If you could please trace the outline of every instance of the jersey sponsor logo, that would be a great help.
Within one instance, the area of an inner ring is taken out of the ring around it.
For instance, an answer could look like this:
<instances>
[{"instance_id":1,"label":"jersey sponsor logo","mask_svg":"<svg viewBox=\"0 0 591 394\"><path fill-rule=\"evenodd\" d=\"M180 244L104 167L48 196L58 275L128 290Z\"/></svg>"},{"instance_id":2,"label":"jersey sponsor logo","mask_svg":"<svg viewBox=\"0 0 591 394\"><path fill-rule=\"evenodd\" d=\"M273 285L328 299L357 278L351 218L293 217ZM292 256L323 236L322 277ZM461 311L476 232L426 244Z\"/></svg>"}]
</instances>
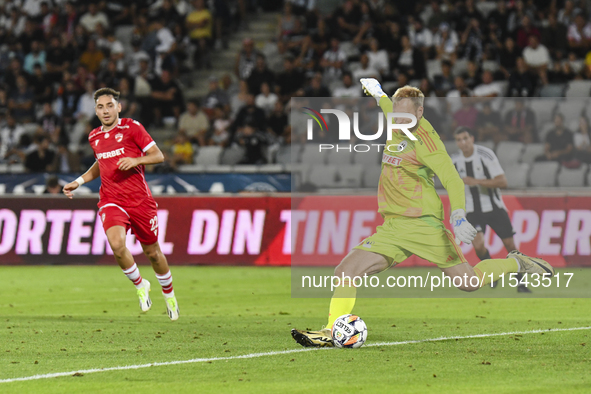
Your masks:
<instances>
[{"instance_id":1,"label":"jersey sponsor logo","mask_svg":"<svg viewBox=\"0 0 591 394\"><path fill-rule=\"evenodd\" d=\"M119 133L115 135L115 138L118 143L120 143L122 141L123 135L122 133Z\"/></svg>"},{"instance_id":2,"label":"jersey sponsor logo","mask_svg":"<svg viewBox=\"0 0 591 394\"><path fill-rule=\"evenodd\" d=\"M401 164L402 160L400 158L388 155L384 153L382 158L382 162L397 166Z\"/></svg>"},{"instance_id":3,"label":"jersey sponsor logo","mask_svg":"<svg viewBox=\"0 0 591 394\"><path fill-rule=\"evenodd\" d=\"M124 149L126 148L118 148L120 149L113 150L109 152L99 153L97 155L97 159L106 159L115 157L124 154Z\"/></svg>"}]
</instances>

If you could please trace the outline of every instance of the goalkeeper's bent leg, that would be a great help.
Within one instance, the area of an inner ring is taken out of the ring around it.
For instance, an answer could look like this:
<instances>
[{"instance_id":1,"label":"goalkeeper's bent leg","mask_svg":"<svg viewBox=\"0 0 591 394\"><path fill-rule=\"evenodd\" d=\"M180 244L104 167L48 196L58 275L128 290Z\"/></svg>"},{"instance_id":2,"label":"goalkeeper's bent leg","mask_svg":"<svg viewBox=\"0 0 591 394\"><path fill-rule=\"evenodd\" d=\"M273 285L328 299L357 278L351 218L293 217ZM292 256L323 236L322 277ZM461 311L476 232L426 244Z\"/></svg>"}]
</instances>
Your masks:
<instances>
[{"instance_id":1,"label":"goalkeeper's bent leg","mask_svg":"<svg viewBox=\"0 0 591 394\"><path fill-rule=\"evenodd\" d=\"M474 271L478 277L479 281L481 287L499 279L502 276L509 273L517 273L520 269L519 263L514 258L506 258L504 259L491 259L483 260L474 267Z\"/></svg>"},{"instance_id":2,"label":"goalkeeper's bent leg","mask_svg":"<svg viewBox=\"0 0 591 394\"><path fill-rule=\"evenodd\" d=\"M343 315L351 313L355 304L357 289L349 282L348 282L336 288L330 303L328 321L326 328L331 328L337 318Z\"/></svg>"}]
</instances>

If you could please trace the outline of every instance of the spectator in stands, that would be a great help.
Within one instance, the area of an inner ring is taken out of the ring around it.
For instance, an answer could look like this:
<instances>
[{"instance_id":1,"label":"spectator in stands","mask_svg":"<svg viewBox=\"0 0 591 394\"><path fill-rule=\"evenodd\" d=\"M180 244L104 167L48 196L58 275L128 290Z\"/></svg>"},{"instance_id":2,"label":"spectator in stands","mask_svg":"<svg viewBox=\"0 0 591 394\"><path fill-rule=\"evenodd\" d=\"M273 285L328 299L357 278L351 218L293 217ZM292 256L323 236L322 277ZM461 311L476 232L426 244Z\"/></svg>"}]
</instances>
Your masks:
<instances>
[{"instance_id":1,"label":"spectator in stands","mask_svg":"<svg viewBox=\"0 0 591 394\"><path fill-rule=\"evenodd\" d=\"M534 133L536 129L536 117L534 112L530 108L526 107L524 102L521 98L514 101L515 108L506 113L504 121L504 133L501 139L505 139L511 141L518 141L526 143L531 143L536 141L537 137Z\"/></svg>"},{"instance_id":2,"label":"spectator in stands","mask_svg":"<svg viewBox=\"0 0 591 394\"><path fill-rule=\"evenodd\" d=\"M322 82L322 73L316 73L313 78L311 78L309 86L305 88L303 96L308 97L331 97L330 93L328 89Z\"/></svg>"},{"instance_id":3,"label":"spectator in stands","mask_svg":"<svg viewBox=\"0 0 591 394\"><path fill-rule=\"evenodd\" d=\"M505 76L506 79L510 77L510 75L514 70L516 66L517 57L521 57L521 51L515 46L515 42L512 37L507 37L504 42L504 45L500 52L499 57L499 63L500 69Z\"/></svg>"},{"instance_id":4,"label":"spectator in stands","mask_svg":"<svg viewBox=\"0 0 591 394\"><path fill-rule=\"evenodd\" d=\"M497 8L491 11L488 16L489 20L494 20L498 26L502 29L502 38L507 34L508 25L509 13L507 9L506 2L505 0L497 0Z\"/></svg>"},{"instance_id":5,"label":"spectator in stands","mask_svg":"<svg viewBox=\"0 0 591 394\"><path fill-rule=\"evenodd\" d=\"M258 54L256 62L256 67L252 71L247 81L248 83L248 91L257 96L260 92L261 86L263 82L267 83L272 90L274 91L275 75L267 66L264 54Z\"/></svg>"},{"instance_id":6,"label":"spectator in stands","mask_svg":"<svg viewBox=\"0 0 591 394\"><path fill-rule=\"evenodd\" d=\"M361 14L360 17L359 30L351 42L358 47L361 51L365 51L369 46L369 42L371 38L375 35L375 27L374 22L378 19L369 6L366 2L360 2L360 10Z\"/></svg>"},{"instance_id":7,"label":"spectator in stands","mask_svg":"<svg viewBox=\"0 0 591 394\"><path fill-rule=\"evenodd\" d=\"M171 149L172 155L172 163L174 169L179 165L188 164L192 164L194 151L191 143L188 136L184 132L180 131L178 132L173 145Z\"/></svg>"},{"instance_id":8,"label":"spectator in stands","mask_svg":"<svg viewBox=\"0 0 591 394\"><path fill-rule=\"evenodd\" d=\"M517 28L516 35L516 43L518 48L523 49L530 44L530 37L533 36L537 37L539 43L541 36L540 31L533 25L530 16L526 14L522 18L521 22L521 26Z\"/></svg>"},{"instance_id":9,"label":"spectator in stands","mask_svg":"<svg viewBox=\"0 0 591 394\"><path fill-rule=\"evenodd\" d=\"M567 28L564 24L558 22L556 15L551 12L548 16L548 25L542 30L541 39L542 44L547 47L552 58L563 58L567 47L568 47Z\"/></svg>"},{"instance_id":10,"label":"spectator in stands","mask_svg":"<svg viewBox=\"0 0 591 394\"><path fill-rule=\"evenodd\" d=\"M591 149L590 128L589 119L585 116L580 116L578 126L576 132L573 137L573 141L575 152L574 157L579 161L585 163L591 163Z\"/></svg>"},{"instance_id":11,"label":"spectator in stands","mask_svg":"<svg viewBox=\"0 0 591 394\"><path fill-rule=\"evenodd\" d=\"M5 120L6 115L7 117L8 111L8 98L6 89L1 85L0 86L0 126Z\"/></svg>"},{"instance_id":12,"label":"spectator in stands","mask_svg":"<svg viewBox=\"0 0 591 394\"><path fill-rule=\"evenodd\" d=\"M558 13L558 22L568 27L575 19L575 15L581 11L579 7L575 8L574 0L566 0L564 4L564 8L561 9Z\"/></svg>"},{"instance_id":13,"label":"spectator in stands","mask_svg":"<svg viewBox=\"0 0 591 394\"><path fill-rule=\"evenodd\" d=\"M575 16L574 23L571 23L568 29L568 40L570 49L576 53L580 57L584 57L591 47L591 22L588 22L584 14L580 13Z\"/></svg>"},{"instance_id":14,"label":"spectator in stands","mask_svg":"<svg viewBox=\"0 0 591 394\"><path fill-rule=\"evenodd\" d=\"M27 19L25 23L25 28L22 34L18 37L18 41L22 49L22 53L29 53L31 50L31 46L33 41L43 42L45 38L42 30L38 28L35 22L31 19Z\"/></svg>"},{"instance_id":15,"label":"spectator in stands","mask_svg":"<svg viewBox=\"0 0 591 394\"><path fill-rule=\"evenodd\" d=\"M86 68L90 73L95 74L100 68L101 63L104 59L104 55L102 51L97 48L96 43L94 39L89 39L87 45L86 50L80 55L79 60L79 64L86 67Z\"/></svg>"},{"instance_id":16,"label":"spectator in stands","mask_svg":"<svg viewBox=\"0 0 591 394\"><path fill-rule=\"evenodd\" d=\"M475 6L473 0L466 0L465 3L458 3L454 17L457 30L461 31L466 29L472 22L474 20L478 21L479 24L483 22L484 18L480 12Z\"/></svg>"},{"instance_id":17,"label":"spectator in stands","mask_svg":"<svg viewBox=\"0 0 591 394\"><path fill-rule=\"evenodd\" d=\"M213 122L213 133L209 136L208 145L223 146L227 146L229 142L230 138L230 134L229 130L231 123L226 114L221 106L219 106L214 109Z\"/></svg>"},{"instance_id":18,"label":"spectator in stands","mask_svg":"<svg viewBox=\"0 0 591 394\"><path fill-rule=\"evenodd\" d=\"M483 102L482 109L478 114L476 124L476 129L478 133L478 141L482 141L491 140L495 142L495 144L502 140L501 127L501 117L499 113L493 110L490 102Z\"/></svg>"},{"instance_id":19,"label":"spectator in stands","mask_svg":"<svg viewBox=\"0 0 591 394\"><path fill-rule=\"evenodd\" d=\"M351 73L345 72L342 77L343 86L338 87L332 92L332 97L340 98L357 97L362 97L361 86L358 82L354 84Z\"/></svg>"},{"instance_id":20,"label":"spectator in stands","mask_svg":"<svg viewBox=\"0 0 591 394\"><path fill-rule=\"evenodd\" d=\"M43 105L43 115L38 119L37 123L40 124L43 131L45 133L50 137L51 142L55 144L59 143L62 139L62 128L61 121L58 116L54 113L50 102L45 102Z\"/></svg>"},{"instance_id":21,"label":"spectator in stands","mask_svg":"<svg viewBox=\"0 0 591 394\"><path fill-rule=\"evenodd\" d=\"M234 118L240 109L246 104L249 93L248 83L244 80L239 80L239 91L235 94L230 96L230 106L231 110L230 117Z\"/></svg>"},{"instance_id":22,"label":"spectator in stands","mask_svg":"<svg viewBox=\"0 0 591 394\"><path fill-rule=\"evenodd\" d=\"M25 136L25 130L22 125L18 124L16 120L12 114L8 113L6 119L5 125L0 130L0 161L9 161L10 156L19 151L19 147L22 137Z\"/></svg>"},{"instance_id":23,"label":"spectator in stands","mask_svg":"<svg viewBox=\"0 0 591 394\"><path fill-rule=\"evenodd\" d=\"M129 75L134 77L140 74L140 62L143 60L147 62L148 66L150 58L147 52L141 48L141 40L137 38L132 40L132 51L126 54L125 62L127 66L127 71Z\"/></svg>"},{"instance_id":24,"label":"spectator in stands","mask_svg":"<svg viewBox=\"0 0 591 394\"><path fill-rule=\"evenodd\" d=\"M274 93L272 93L268 83L266 82L262 82L260 90L260 94L257 95L255 99L255 105L260 108L264 110L267 116L272 112L276 102L278 101L278 96Z\"/></svg>"},{"instance_id":25,"label":"spectator in stands","mask_svg":"<svg viewBox=\"0 0 591 394\"><path fill-rule=\"evenodd\" d=\"M37 41L33 41L31 44L31 52L26 55L24 59L24 63L23 67L25 71L29 74L34 74L34 65L39 64L44 72L45 71L46 63L46 55L45 51L41 49L41 44Z\"/></svg>"},{"instance_id":26,"label":"spectator in stands","mask_svg":"<svg viewBox=\"0 0 591 394\"><path fill-rule=\"evenodd\" d=\"M424 58L428 58L428 55L434 44L433 35L430 30L423 25L423 21L419 18L410 17L412 18L412 23L409 24L408 35L411 45L415 48L420 50L423 54Z\"/></svg>"},{"instance_id":27,"label":"spectator in stands","mask_svg":"<svg viewBox=\"0 0 591 394\"><path fill-rule=\"evenodd\" d=\"M94 98L95 86L93 80L87 80L85 84L85 90L83 94L79 97L77 109L74 115L77 119L83 119L88 120L92 119L95 115L95 102ZM115 85L107 85L110 87Z\"/></svg>"},{"instance_id":28,"label":"spectator in stands","mask_svg":"<svg viewBox=\"0 0 591 394\"><path fill-rule=\"evenodd\" d=\"M234 69L236 76L240 79L247 79L250 75L256 64L256 60L259 53L258 51L254 49L254 41L250 38L245 38L242 43L242 48L236 57Z\"/></svg>"},{"instance_id":29,"label":"spectator in stands","mask_svg":"<svg viewBox=\"0 0 591 394\"><path fill-rule=\"evenodd\" d=\"M391 71L390 73L389 59L388 52L384 49L380 49L379 41L375 38L370 39L370 50L366 52L369 60L368 68L378 70L383 80L390 78Z\"/></svg>"},{"instance_id":30,"label":"spectator in stands","mask_svg":"<svg viewBox=\"0 0 591 394\"><path fill-rule=\"evenodd\" d=\"M473 89L482 83L482 79L480 75L480 70L477 63L473 61L468 61L468 68L463 76L465 84L469 89Z\"/></svg>"},{"instance_id":31,"label":"spectator in stands","mask_svg":"<svg viewBox=\"0 0 591 394\"><path fill-rule=\"evenodd\" d=\"M192 43L198 48L196 63L211 69L211 63L209 53L209 49L212 43L213 16L205 6L204 0L193 0L192 2L194 10L186 15L186 27L189 32L189 37Z\"/></svg>"},{"instance_id":32,"label":"spectator in stands","mask_svg":"<svg viewBox=\"0 0 591 394\"><path fill-rule=\"evenodd\" d=\"M266 119L264 111L260 108L255 105L255 99L253 95L249 94L247 97L247 101L245 105L241 108L236 116L232 125L231 130L233 132L247 125L252 126L256 131L265 130L266 126Z\"/></svg>"},{"instance_id":33,"label":"spectator in stands","mask_svg":"<svg viewBox=\"0 0 591 394\"><path fill-rule=\"evenodd\" d=\"M445 96L454 86L454 77L452 74L452 67L451 62L447 60L442 60L441 65L442 73L434 76L434 83L433 83L436 94L441 97Z\"/></svg>"},{"instance_id":34,"label":"spectator in stands","mask_svg":"<svg viewBox=\"0 0 591 394\"><path fill-rule=\"evenodd\" d=\"M483 49L483 33L480 27L480 21L476 18L471 19L466 28L463 32L460 39L461 51L463 55L462 57L469 60L480 61L482 57Z\"/></svg>"},{"instance_id":35,"label":"spectator in stands","mask_svg":"<svg viewBox=\"0 0 591 394\"><path fill-rule=\"evenodd\" d=\"M282 139L284 143L287 139L288 127L288 120L287 116L284 111L284 108L282 103L278 101L275 104L273 111L269 116L267 122L268 127L267 128L268 133L274 136L274 140L280 140Z\"/></svg>"},{"instance_id":36,"label":"spectator in stands","mask_svg":"<svg viewBox=\"0 0 591 394\"><path fill-rule=\"evenodd\" d=\"M473 130L475 129L477 119L478 115L478 111L474 105L474 99L469 98L469 93L466 91L462 91L460 95L462 107L453 114L452 126L451 129L454 130L458 127L463 126L468 127Z\"/></svg>"},{"instance_id":37,"label":"spectator in stands","mask_svg":"<svg viewBox=\"0 0 591 394\"><path fill-rule=\"evenodd\" d=\"M524 59L520 57L517 60L517 66L515 71L511 75L509 80L508 93L508 97L532 97L534 94L536 86L536 80L532 74L528 70Z\"/></svg>"},{"instance_id":38,"label":"spectator in stands","mask_svg":"<svg viewBox=\"0 0 591 394\"><path fill-rule=\"evenodd\" d=\"M209 79L209 90L203 101L203 106L206 110L207 113L209 109L212 111L217 106L222 106L225 112L230 113L230 99L225 91L219 87L219 82L217 77L211 76Z\"/></svg>"},{"instance_id":39,"label":"spectator in stands","mask_svg":"<svg viewBox=\"0 0 591 394\"><path fill-rule=\"evenodd\" d=\"M179 123L179 132L186 136L191 142L202 146L206 145L208 131L209 133L210 123L208 118L204 111L200 108L198 99L193 99L188 101L187 106L187 111L180 116Z\"/></svg>"},{"instance_id":40,"label":"spectator in stands","mask_svg":"<svg viewBox=\"0 0 591 394\"><path fill-rule=\"evenodd\" d=\"M486 97L490 98L503 96L503 93L499 84L495 83L493 79L493 75L491 71L485 70L482 75L482 83L476 86L473 91L473 95L476 97Z\"/></svg>"},{"instance_id":41,"label":"spectator in stands","mask_svg":"<svg viewBox=\"0 0 591 394\"><path fill-rule=\"evenodd\" d=\"M57 150L54 162L52 166L52 170L61 173L65 173L78 172L80 168L79 156L68 149L67 143L61 143L57 145Z\"/></svg>"},{"instance_id":42,"label":"spectator in stands","mask_svg":"<svg viewBox=\"0 0 591 394\"><path fill-rule=\"evenodd\" d=\"M408 36L402 36L400 41L402 46L402 49L398 58L395 67L401 72L406 74L412 79L420 79L424 77L426 73L426 68L425 59L422 53L418 50L412 47L411 43Z\"/></svg>"},{"instance_id":43,"label":"spectator in stands","mask_svg":"<svg viewBox=\"0 0 591 394\"><path fill-rule=\"evenodd\" d=\"M46 73L43 73L40 64L35 64L34 69L34 74L30 78L30 83L31 83L34 96L34 102L39 103L47 101L52 100L53 96L52 91L52 83Z\"/></svg>"},{"instance_id":44,"label":"spectator in stands","mask_svg":"<svg viewBox=\"0 0 591 394\"><path fill-rule=\"evenodd\" d=\"M548 78L548 83L561 84L565 84L569 81L575 79L575 74L571 67L569 62L565 61L564 62L554 61L552 69L547 72Z\"/></svg>"},{"instance_id":45,"label":"spectator in stands","mask_svg":"<svg viewBox=\"0 0 591 394\"><path fill-rule=\"evenodd\" d=\"M325 80L329 83L338 79L341 78L342 73L344 64L347 59L346 55L340 48L340 43L337 38L333 37L330 42L331 43L330 47L324 54L320 63L320 65L324 70L324 76Z\"/></svg>"},{"instance_id":46,"label":"spectator in stands","mask_svg":"<svg viewBox=\"0 0 591 394\"><path fill-rule=\"evenodd\" d=\"M97 4L91 2L88 6L88 12L82 15L79 21L80 25L89 33L94 33L97 24L102 24L105 29L109 27L108 17L105 13L98 10Z\"/></svg>"},{"instance_id":47,"label":"spectator in stands","mask_svg":"<svg viewBox=\"0 0 591 394\"><path fill-rule=\"evenodd\" d=\"M529 35L529 44L523 51L523 57L528 67L539 75L540 79L544 85L548 83L547 73L547 69L551 61L549 52L547 48L539 42L539 37L535 35Z\"/></svg>"},{"instance_id":48,"label":"spectator in stands","mask_svg":"<svg viewBox=\"0 0 591 394\"><path fill-rule=\"evenodd\" d=\"M155 78L151 85L152 90L151 97L153 101L153 108L156 124L161 125L164 118L171 117L178 119L184 106L184 101L182 92L176 81L172 80L171 73L167 70L162 70L161 78Z\"/></svg>"},{"instance_id":49,"label":"spectator in stands","mask_svg":"<svg viewBox=\"0 0 591 394\"><path fill-rule=\"evenodd\" d=\"M295 20L294 29L289 35L284 38L284 40L288 50L300 61L303 61L307 54L305 53L307 50L307 37L306 32L301 19L297 17Z\"/></svg>"},{"instance_id":50,"label":"spectator in stands","mask_svg":"<svg viewBox=\"0 0 591 394\"><path fill-rule=\"evenodd\" d=\"M264 149L267 144L266 136L257 128L250 124L245 124L237 133L235 137L236 143L245 149L245 155L239 164L265 164L267 161L264 154Z\"/></svg>"},{"instance_id":51,"label":"spectator in stands","mask_svg":"<svg viewBox=\"0 0 591 394\"><path fill-rule=\"evenodd\" d=\"M344 41L351 41L359 31L361 16L359 6L354 4L353 0L346 0L341 7L337 8L333 14L333 22L334 27L332 30L339 33L339 38Z\"/></svg>"},{"instance_id":52,"label":"spectator in stands","mask_svg":"<svg viewBox=\"0 0 591 394\"><path fill-rule=\"evenodd\" d=\"M284 61L284 71L276 76L277 78L275 86L276 93L280 98L283 103L286 103L297 90L303 87L305 82L304 75L302 72L294 67L294 59L288 56Z\"/></svg>"},{"instance_id":53,"label":"spectator in stands","mask_svg":"<svg viewBox=\"0 0 591 394\"><path fill-rule=\"evenodd\" d=\"M34 119L34 94L32 89L28 85L27 79L21 75L17 77L16 86L16 90L11 95L9 101L8 106L12 114L19 123L28 123Z\"/></svg>"},{"instance_id":54,"label":"spectator in stands","mask_svg":"<svg viewBox=\"0 0 591 394\"><path fill-rule=\"evenodd\" d=\"M117 89L120 93L119 101L121 105L121 109L120 118L128 118L137 119L139 112L139 107L134 94L131 90L130 85L128 78L121 78L119 85Z\"/></svg>"},{"instance_id":55,"label":"spectator in stands","mask_svg":"<svg viewBox=\"0 0 591 394\"><path fill-rule=\"evenodd\" d=\"M288 1L285 1L283 12L278 19L277 27L276 40L279 41L283 40L283 38L288 36L294 29L296 17L292 12L292 3Z\"/></svg>"},{"instance_id":56,"label":"spectator in stands","mask_svg":"<svg viewBox=\"0 0 591 394\"><path fill-rule=\"evenodd\" d=\"M28 153L25 160L25 168L30 172L52 172L55 168L54 162L56 155L54 151L50 147L50 141L48 136L42 132L35 135L33 140L35 149Z\"/></svg>"},{"instance_id":57,"label":"spectator in stands","mask_svg":"<svg viewBox=\"0 0 591 394\"><path fill-rule=\"evenodd\" d=\"M438 59L449 59L456 54L459 43L459 39L457 34L454 30L450 28L449 24L445 22L440 24L438 29L433 39L433 41L436 51Z\"/></svg>"},{"instance_id":58,"label":"spectator in stands","mask_svg":"<svg viewBox=\"0 0 591 394\"><path fill-rule=\"evenodd\" d=\"M125 75L125 73L118 71L116 61L112 60L108 60L106 63L106 67L104 67L98 72L97 77L97 81L99 81L99 87L114 87L118 86L121 80Z\"/></svg>"},{"instance_id":59,"label":"spectator in stands","mask_svg":"<svg viewBox=\"0 0 591 394\"><path fill-rule=\"evenodd\" d=\"M382 79L380 74L378 70L373 68L369 68L369 56L365 53L360 56L360 66L357 70L353 71L353 80L357 82L362 78L374 78L380 80Z\"/></svg>"},{"instance_id":60,"label":"spectator in stands","mask_svg":"<svg viewBox=\"0 0 591 394\"><path fill-rule=\"evenodd\" d=\"M564 125L564 118L562 114L556 113L554 116L554 122L555 128L546 135L545 142L545 153L537 158L536 161L549 161L568 162L573 159L574 151L574 142L573 133L568 130Z\"/></svg>"},{"instance_id":61,"label":"spectator in stands","mask_svg":"<svg viewBox=\"0 0 591 394\"><path fill-rule=\"evenodd\" d=\"M46 187L43 193L46 194L52 194L57 195L62 193L62 187L59 183L59 181L57 177L56 176L52 176L47 179L46 183Z\"/></svg>"},{"instance_id":62,"label":"spectator in stands","mask_svg":"<svg viewBox=\"0 0 591 394\"><path fill-rule=\"evenodd\" d=\"M80 95L73 81L71 79L65 83L65 88L58 99L58 110L57 115L65 118L68 117L72 118L78 107L78 103Z\"/></svg>"}]
</instances>

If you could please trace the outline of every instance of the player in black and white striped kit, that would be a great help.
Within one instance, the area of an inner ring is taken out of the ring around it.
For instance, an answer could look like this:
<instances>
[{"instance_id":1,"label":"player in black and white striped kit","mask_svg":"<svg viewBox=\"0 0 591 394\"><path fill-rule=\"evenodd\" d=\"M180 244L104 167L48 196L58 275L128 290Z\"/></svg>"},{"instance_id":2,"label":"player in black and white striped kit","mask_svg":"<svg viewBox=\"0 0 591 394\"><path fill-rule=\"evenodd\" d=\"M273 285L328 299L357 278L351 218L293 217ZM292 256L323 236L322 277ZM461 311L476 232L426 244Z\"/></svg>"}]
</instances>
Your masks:
<instances>
[{"instance_id":1,"label":"player in black and white striped kit","mask_svg":"<svg viewBox=\"0 0 591 394\"><path fill-rule=\"evenodd\" d=\"M491 149L474 144L474 135L471 129L467 127L460 127L454 131L455 140L460 152L452 155L452 160L459 174L466 186L466 219L479 231L473 241L473 245L477 255L481 260L490 259L490 255L484 244L484 232L488 224L500 238L508 252L516 250L513 238L514 233L511 222L499 189L507 187L507 179L497 157ZM520 283L518 287L518 292L531 292L526 286ZM516 277L521 283L521 274Z\"/></svg>"}]
</instances>

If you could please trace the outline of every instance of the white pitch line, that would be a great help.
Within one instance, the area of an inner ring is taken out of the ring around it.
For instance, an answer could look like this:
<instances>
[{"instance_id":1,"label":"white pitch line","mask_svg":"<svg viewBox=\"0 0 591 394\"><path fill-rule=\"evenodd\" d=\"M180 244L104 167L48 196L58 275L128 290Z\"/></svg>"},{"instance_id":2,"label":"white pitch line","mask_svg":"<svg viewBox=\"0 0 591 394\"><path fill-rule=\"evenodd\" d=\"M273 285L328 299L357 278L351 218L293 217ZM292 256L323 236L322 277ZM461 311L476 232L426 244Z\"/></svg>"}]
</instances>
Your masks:
<instances>
[{"instance_id":1,"label":"white pitch line","mask_svg":"<svg viewBox=\"0 0 591 394\"><path fill-rule=\"evenodd\" d=\"M310 351L325 350L328 348L300 348L291 350L254 353L236 356L204 358L163 362L157 362L146 364L133 365L91 369L36 375L16 378L4 379L0 380L0 383L7 383L21 381L37 380L50 378L71 376L77 373L86 374L102 372L139 369L151 367L175 365L181 364L198 363L229 360L259 358L259 357L280 355L305 352ZM566 331L591 330L591 326L589 327L559 328L553 329L525 331L519 331L500 333L479 334L464 336L442 337L426 339L394 342L388 342L370 343L365 347L392 346L460 339L466 339L481 338L521 334L529 334Z\"/></svg>"}]
</instances>

